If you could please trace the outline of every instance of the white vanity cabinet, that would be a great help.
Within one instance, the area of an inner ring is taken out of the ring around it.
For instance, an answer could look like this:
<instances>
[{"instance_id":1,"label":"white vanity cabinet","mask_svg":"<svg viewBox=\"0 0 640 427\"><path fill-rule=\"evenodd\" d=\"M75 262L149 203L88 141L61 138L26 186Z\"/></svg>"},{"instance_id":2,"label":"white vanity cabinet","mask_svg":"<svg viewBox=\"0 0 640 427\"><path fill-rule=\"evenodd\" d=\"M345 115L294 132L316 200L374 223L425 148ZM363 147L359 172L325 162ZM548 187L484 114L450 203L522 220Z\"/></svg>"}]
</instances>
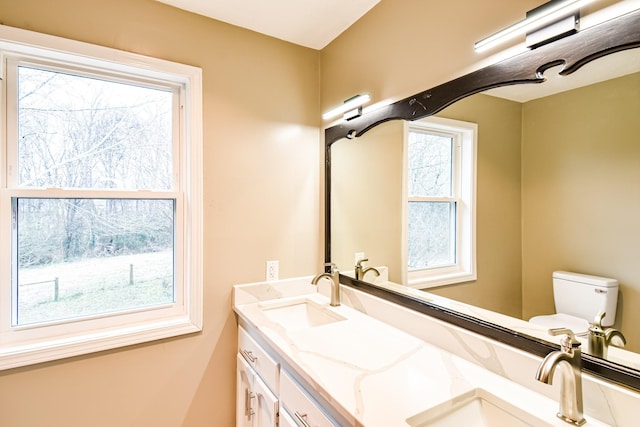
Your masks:
<instances>
[{"instance_id":1,"label":"white vanity cabinet","mask_svg":"<svg viewBox=\"0 0 640 427\"><path fill-rule=\"evenodd\" d=\"M297 424L303 427L332 427L339 426L333 423L330 419L315 402L312 397L307 394L299 384L284 371L281 371L280 392L281 413L285 412L282 407L296 420Z\"/></svg>"},{"instance_id":2,"label":"white vanity cabinet","mask_svg":"<svg viewBox=\"0 0 640 427\"><path fill-rule=\"evenodd\" d=\"M236 427L278 427L278 417L279 405L277 395L279 380L279 365L266 353L264 349L255 342L243 328L239 328L237 364L236 411Z\"/></svg>"},{"instance_id":3,"label":"white vanity cabinet","mask_svg":"<svg viewBox=\"0 0 640 427\"><path fill-rule=\"evenodd\" d=\"M312 396L289 375L286 371L281 369L277 353L262 346L240 325L238 331L237 377L236 398L236 427L335 427L340 425L331 421Z\"/></svg>"}]
</instances>

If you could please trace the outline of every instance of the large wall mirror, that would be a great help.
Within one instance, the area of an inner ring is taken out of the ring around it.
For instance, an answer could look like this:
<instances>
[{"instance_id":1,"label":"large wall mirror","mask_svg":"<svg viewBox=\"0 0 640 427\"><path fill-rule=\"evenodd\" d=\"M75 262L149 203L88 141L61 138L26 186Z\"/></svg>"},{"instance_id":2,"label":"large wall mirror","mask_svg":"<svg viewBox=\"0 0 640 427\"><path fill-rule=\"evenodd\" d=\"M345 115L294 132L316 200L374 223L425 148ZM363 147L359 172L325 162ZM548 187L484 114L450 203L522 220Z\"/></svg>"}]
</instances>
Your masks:
<instances>
[{"instance_id":1,"label":"large wall mirror","mask_svg":"<svg viewBox=\"0 0 640 427\"><path fill-rule=\"evenodd\" d=\"M543 356L552 349L558 339L526 321L533 316L555 312L551 273L560 270L616 278L620 284L615 327L626 336L625 349L612 347L606 358L584 354L584 368L590 372L640 390L640 261L640 130L640 10L425 91L326 130L326 261L335 263L343 272L341 282ZM408 276L406 185L407 177L407 134L415 126L434 117L475 125L475 277L444 286L413 283ZM377 267L358 281L353 274L357 254L367 257L366 266Z\"/></svg>"}]
</instances>

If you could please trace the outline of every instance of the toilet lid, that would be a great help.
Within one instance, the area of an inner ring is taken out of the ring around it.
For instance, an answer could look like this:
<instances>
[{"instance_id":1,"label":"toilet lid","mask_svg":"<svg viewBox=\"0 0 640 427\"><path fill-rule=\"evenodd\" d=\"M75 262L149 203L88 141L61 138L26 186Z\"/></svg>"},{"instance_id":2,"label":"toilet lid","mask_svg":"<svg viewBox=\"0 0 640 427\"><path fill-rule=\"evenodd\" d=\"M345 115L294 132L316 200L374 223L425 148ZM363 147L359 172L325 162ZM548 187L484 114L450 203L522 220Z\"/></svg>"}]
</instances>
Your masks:
<instances>
[{"instance_id":1,"label":"toilet lid","mask_svg":"<svg viewBox=\"0 0 640 427\"><path fill-rule=\"evenodd\" d=\"M575 335L583 335L587 333L590 325L587 320L566 314L555 314L549 315L536 316L530 319L529 322L543 327L547 329L558 328L567 328L572 330Z\"/></svg>"}]
</instances>

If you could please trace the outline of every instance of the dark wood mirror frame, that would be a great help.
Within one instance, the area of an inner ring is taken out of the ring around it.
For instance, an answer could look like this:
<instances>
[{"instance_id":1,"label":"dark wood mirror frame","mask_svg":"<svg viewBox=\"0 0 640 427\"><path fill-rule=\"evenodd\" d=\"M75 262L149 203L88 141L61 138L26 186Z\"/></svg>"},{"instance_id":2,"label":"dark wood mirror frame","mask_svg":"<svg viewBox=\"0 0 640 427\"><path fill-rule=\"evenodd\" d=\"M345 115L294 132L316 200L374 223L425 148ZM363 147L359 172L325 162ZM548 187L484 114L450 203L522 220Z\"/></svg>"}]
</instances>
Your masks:
<instances>
[{"instance_id":1,"label":"dark wood mirror frame","mask_svg":"<svg viewBox=\"0 0 640 427\"><path fill-rule=\"evenodd\" d=\"M571 74L589 62L616 52L640 47L640 9L570 36L521 54L406 98L353 119L325 129L325 262L331 263L331 145L342 138L352 139L359 137L375 126L390 120L405 120L412 121L433 115L459 100L482 91L503 86L519 84L536 84L544 82L543 71L562 64L561 76ZM428 315L542 357L558 348L550 343L422 300L375 286L340 274L340 282L408 308ZM583 353L583 370L640 391L640 371L629 368Z\"/></svg>"}]
</instances>

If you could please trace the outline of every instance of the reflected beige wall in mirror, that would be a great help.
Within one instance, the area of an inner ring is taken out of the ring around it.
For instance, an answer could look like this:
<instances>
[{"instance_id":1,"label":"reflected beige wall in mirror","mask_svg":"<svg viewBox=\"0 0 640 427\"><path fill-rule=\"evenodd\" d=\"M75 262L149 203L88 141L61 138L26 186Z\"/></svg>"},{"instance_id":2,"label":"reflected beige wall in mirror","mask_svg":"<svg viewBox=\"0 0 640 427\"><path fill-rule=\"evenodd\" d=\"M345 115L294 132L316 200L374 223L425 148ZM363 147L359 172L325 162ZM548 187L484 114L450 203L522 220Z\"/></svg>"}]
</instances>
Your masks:
<instances>
[{"instance_id":1,"label":"reflected beige wall in mirror","mask_svg":"<svg viewBox=\"0 0 640 427\"><path fill-rule=\"evenodd\" d=\"M640 307L640 264L635 259L640 251L640 189L637 185L640 181L640 72L585 87L522 103L478 93L441 111L437 116L478 123L477 180L477 281L429 289L433 293L523 319L554 312L551 273L557 269L616 278L621 283L616 326L627 336L627 350L640 352L640 313L632 307ZM389 280L401 283L402 258L402 140L406 124L401 121L391 121L372 129L360 138L339 141L332 146L332 258L344 270L352 269L355 252L365 252L371 266L389 266Z\"/></svg>"}]
</instances>

